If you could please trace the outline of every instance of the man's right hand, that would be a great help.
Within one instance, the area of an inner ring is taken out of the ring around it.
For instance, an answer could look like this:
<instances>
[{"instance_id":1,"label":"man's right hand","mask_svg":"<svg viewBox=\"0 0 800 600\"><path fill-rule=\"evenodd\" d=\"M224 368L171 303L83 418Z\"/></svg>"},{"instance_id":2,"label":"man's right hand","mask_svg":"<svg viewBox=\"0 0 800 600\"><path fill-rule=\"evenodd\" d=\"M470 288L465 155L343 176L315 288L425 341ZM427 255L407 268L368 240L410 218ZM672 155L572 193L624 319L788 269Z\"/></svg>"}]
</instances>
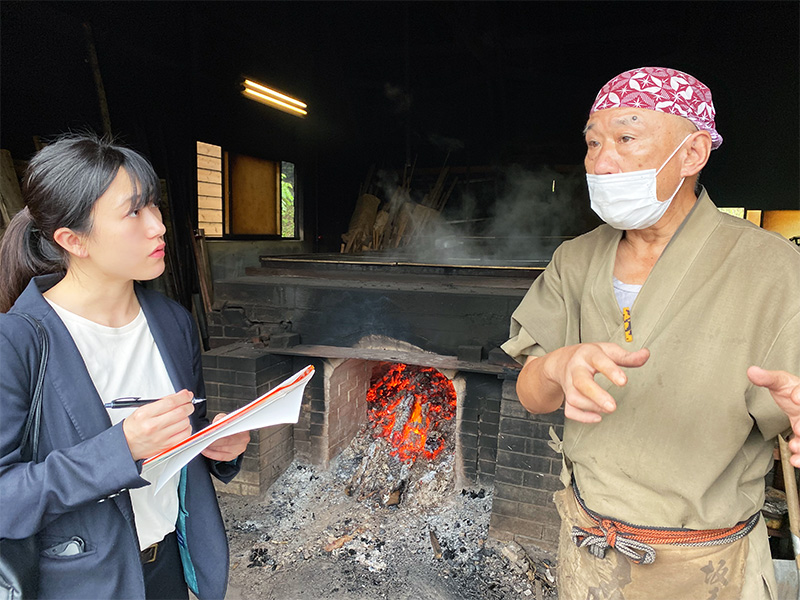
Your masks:
<instances>
[{"instance_id":1,"label":"man's right hand","mask_svg":"<svg viewBox=\"0 0 800 600\"><path fill-rule=\"evenodd\" d=\"M133 459L138 460L148 458L182 441L191 435L192 429L189 417L193 412L195 408L191 401L193 396L191 392L184 390L177 393L164 397L155 402L139 407L123 421L123 430Z\"/></svg>"},{"instance_id":2,"label":"man's right hand","mask_svg":"<svg viewBox=\"0 0 800 600\"><path fill-rule=\"evenodd\" d=\"M616 403L613 397L596 382L594 377L597 373L601 373L617 386L624 386L627 382L627 377L620 367L640 367L648 360L650 354L648 349L644 348L632 353L613 343L587 343L569 347L559 361L553 364L553 376L563 390L565 417L584 423L595 423L601 421L602 415L613 412L616 408Z\"/></svg>"},{"instance_id":3,"label":"man's right hand","mask_svg":"<svg viewBox=\"0 0 800 600\"><path fill-rule=\"evenodd\" d=\"M614 412L616 404L612 396L595 381L594 376L600 372L617 386L624 386L628 379L620 367L639 367L645 364L650 354L646 348L630 353L614 343L584 343L558 349L540 358L529 358L518 380L517 391L523 405L532 412L549 412L558 408L564 402L565 418L585 423L596 423L602 419L602 415Z\"/></svg>"}]
</instances>

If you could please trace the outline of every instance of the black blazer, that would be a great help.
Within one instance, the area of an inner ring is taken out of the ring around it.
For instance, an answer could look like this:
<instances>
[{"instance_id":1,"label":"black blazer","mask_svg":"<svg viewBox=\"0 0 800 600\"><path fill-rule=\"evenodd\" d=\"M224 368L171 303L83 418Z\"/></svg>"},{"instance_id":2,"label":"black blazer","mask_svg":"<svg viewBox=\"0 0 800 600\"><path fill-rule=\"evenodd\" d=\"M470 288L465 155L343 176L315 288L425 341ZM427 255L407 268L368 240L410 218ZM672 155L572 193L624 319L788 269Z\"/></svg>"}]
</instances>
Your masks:
<instances>
[{"instance_id":1,"label":"black blazer","mask_svg":"<svg viewBox=\"0 0 800 600\"><path fill-rule=\"evenodd\" d=\"M38 532L43 549L77 535L86 542L85 553L67 557L40 557L40 598L145 598L137 537L128 489L147 485L129 451L120 423L113 427L68 330L41 294L58 282L60 275L34 277L8 314L0 314L0 532L0 538L22 538ZM188 582L199 598L223 598L227 585L229 559L226 535L209 472L226 482L238 473L241 457L234 463L218 463L199 456L188 464L183 474L185 489L180 510L186 521L184 567ZM205 397L198 337L192 317L181 305L136 284L136 293L175 389L190 389L197 397ZM27 312L41 322L49 334L50 352L44 380L38 463L20 463L19 445L38 369L39 343L33 327L14 312ZM205 403L200 403L191 417L194 431L206 425Z\"/></svg>"}]
</instances>

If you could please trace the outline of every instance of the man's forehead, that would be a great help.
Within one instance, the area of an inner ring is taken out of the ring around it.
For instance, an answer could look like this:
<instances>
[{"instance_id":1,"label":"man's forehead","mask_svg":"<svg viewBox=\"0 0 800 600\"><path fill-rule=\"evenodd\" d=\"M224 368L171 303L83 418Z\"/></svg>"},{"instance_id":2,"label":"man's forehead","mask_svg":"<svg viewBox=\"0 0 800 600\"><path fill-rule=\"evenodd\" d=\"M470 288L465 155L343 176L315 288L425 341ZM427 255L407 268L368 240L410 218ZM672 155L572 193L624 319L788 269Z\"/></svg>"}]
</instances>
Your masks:
<instances>
[{"instance_id":1,"label":"man's forehead","mask_svg":"<svg viewBox=\"0 0 800 600\"><path fill-rule=\"evenodd\" d=\"M587 121L584 131L586 133L598 126L615 127L663 127L678 126L684 119L675 115L671 115L652 110L626 107L617 107L593 112Z\"/></svg>"},{"instance_id":2,"label":"man's forehead","mask_svg":"<svg viewBox=\"0 0 800 600\"><path fill-rule=\"evenodd\" d=\"M586 128L589 129L599 123L615 126L638 125L642 125L656 121L661 116L666 116L651 110L623 107L596 111L591 114L586 124Z\"/></svg>"}]
</instances>

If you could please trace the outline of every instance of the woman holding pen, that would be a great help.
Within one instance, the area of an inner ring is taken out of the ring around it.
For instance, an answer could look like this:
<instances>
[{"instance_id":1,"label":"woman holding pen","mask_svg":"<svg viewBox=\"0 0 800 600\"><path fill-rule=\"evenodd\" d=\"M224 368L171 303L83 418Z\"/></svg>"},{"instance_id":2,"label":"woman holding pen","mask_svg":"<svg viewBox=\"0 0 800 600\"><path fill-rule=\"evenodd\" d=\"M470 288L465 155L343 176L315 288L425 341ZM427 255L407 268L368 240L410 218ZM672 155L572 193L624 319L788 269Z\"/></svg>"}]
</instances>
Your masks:
<instances>
[{"instance_id":1,"label":"woman holding pen","mask_svg":"<svg viewBox=\"0 0 800 600\"><path fill-rule=\"evenodd\" d=\"M14 217L0 244L0 314L0 388L0 538L21 539L37 533L40 547L39 598L187 598L189 588L200 598L223 598L229 573L227 540L209 472L226 483L236 475L250 434L245 431L214 442L158 492L142 474L142 460L182 441L207 424L204 402L193 403L193 397L205 398L198 338L191 315L180 305L135 283L157 277L164 271L164 228L158 206L160 185L151 165L135 151L89 135L63 137L41 150L30 162L23 186L26 208ZM30 463L20 460L20 443L38 373L41 344L34 324L16 314L24 312L40 322L49 340L49 357L44 373L38 455ZM124 396L157 400L138 406L108 409L104 405ZM153 482L157 473L144 472Z\"/></svg>"}]
</instances>

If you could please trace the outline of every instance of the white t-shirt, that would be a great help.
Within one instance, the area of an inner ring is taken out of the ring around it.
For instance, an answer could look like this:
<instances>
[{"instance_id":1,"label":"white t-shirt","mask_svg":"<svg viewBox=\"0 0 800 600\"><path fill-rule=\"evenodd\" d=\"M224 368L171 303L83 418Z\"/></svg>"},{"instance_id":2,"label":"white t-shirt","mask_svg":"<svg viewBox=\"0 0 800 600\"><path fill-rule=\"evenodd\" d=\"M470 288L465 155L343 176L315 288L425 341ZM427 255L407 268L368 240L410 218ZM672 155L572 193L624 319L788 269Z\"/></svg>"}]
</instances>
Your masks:
<instances>
[{"instance_id":1,"label":"white t-shirt","mask_svg":"<svg viewBox=\"0 0 800 600\"><path fill-rule=\"evenodd\" d=\"M626 307L631 308L642 287L642 284L630 284L624 283L612 276L613 278L613 285L616 298L621 310Z\"/></svg>"},{"instance_id":2,"label":"white t-shirt","mask_svg":"<svg viewBox=\"0 0 800 600\"><path fill-rule=\"evenodd\" d=\"M144 398L159 398L175 392L162 358L151 333L144 313L141 309L133 321L121 327L107 327L86 319L47 300L66 326L81 355L96 389L103 403L125 396L138 396ZM152 485L129 490L141 549L146 548L174 530L178 513L178 489L179 474L175 474L156 495ZM106 409L114 426L132 413L136 408L122 409ZM147 473L147 481L156 482L161 470L157 467Z\"/></svg>"}]
</instances>

